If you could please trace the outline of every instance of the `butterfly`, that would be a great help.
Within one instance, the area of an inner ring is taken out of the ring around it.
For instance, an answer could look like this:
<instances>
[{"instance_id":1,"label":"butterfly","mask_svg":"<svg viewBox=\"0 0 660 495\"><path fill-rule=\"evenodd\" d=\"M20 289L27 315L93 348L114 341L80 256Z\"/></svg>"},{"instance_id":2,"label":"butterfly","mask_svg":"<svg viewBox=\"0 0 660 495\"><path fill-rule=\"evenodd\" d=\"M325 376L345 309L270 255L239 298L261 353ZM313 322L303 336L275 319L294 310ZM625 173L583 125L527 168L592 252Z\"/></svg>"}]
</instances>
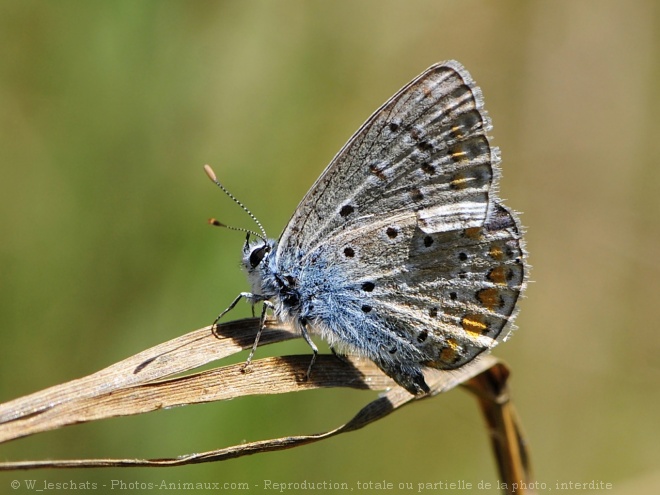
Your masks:
<instances>
[{"instance_id":1,"label":"butterfly","mask_svg":"<svg viewBox=\"0 0 660 495\"><path fill-rule=\"evenodd\" d=\"M430 392L422 371L426 367L447 370L459 368L508 337L519 298L525 288L528 268L519 220L497 197L499 149L490 145L491 122L483 106L482 93L464 67L454 60L435 64L398 91L370 117L337 154L301 201L278 241L268 239L259 221L244 207L262 230L255 241L246 240L242 259L252 290L240 294L215 322L244 298L253 304L263 302L262 323L269 308L278 320L295 325L314 352L308 374L318 351L309 334L319 334L336 352L357 354L371 359L378 367L413 395ZM211 169L207 165L207 174L222 188Z\"/></svg>"}]
</instances>

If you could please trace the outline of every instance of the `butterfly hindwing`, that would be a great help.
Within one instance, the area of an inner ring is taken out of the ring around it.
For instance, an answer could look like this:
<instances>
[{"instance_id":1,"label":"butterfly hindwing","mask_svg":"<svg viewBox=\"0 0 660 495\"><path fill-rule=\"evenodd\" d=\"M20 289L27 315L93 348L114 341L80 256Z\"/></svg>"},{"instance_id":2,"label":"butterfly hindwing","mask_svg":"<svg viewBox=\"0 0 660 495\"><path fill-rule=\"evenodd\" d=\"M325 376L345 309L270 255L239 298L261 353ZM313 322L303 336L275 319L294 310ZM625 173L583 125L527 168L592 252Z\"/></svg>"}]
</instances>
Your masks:
<instances>
[{"instance_id":1,"label":"butterfly hindwing","mask_svg":"<svg viewBox=\"0 0 660 495\"><path fill-rule=\"evenodd\" d=\"M293 271L300 283L304 299L313 299L316 303L303 314L332 346L369 357L401 384L411 383L410 375L420 371L422 366L444 369L458 368L506 337L525 278L524 255L518 222L504 206L495 203L491 214L483 226L430 234L420 231L413 215L382 218L356 229L347 230L315 250L308 259L314 262L309 267L304 263Z\"/></svg>"}]
</instances>

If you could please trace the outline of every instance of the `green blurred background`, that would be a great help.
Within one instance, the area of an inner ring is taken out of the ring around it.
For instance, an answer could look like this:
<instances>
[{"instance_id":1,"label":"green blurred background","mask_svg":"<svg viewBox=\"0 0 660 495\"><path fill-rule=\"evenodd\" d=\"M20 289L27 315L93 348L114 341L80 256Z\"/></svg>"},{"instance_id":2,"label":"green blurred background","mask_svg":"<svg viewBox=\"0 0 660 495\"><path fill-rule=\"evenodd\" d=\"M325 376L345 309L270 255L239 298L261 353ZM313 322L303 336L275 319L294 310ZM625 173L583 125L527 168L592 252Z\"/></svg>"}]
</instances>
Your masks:
<instances>
[{"instance_id":1,"label":"green blurred background","mask_svg":"<svg viewBox=\"0 0 660 495\"><path fill-rule=\"evenodd\" d=\"M483 90L503 157L501 193L509 206L522 212L533 271L514 337L495 352L512 366L513 396L529 437L537 479L542 482L603 480L614 484L613 493L651 493L660 489L660 358L659 306L660 178L660 38L659 3L650 1L237 1L2 1L0 10L0 402L86 375L146 348L208 324L248 284L238 266L243 235L207 227L206 218L216 216L230 224L253 227L247 217L207 181L201 166L210 162L226 186L255 212L271 236L278 236L298 202L335 153L374 109L433 62L454 58L464 63ZM108 483L112 479L145 482L247 482L259 493L264 480L366 482L496 481L487 434L475 402L465 391L459 390L409 407L361 431L302 448L207 465L165 470L41 471L0 475L0 492L14 479ZM235 400L75 426L1 446L2 460L96 457L167 457L265 438L322 431L346 421L376 393L337 390ZM257 354L309 352L302 340ZM248 316L247 304L231 315Z\"/></svg>"}]
</instances>

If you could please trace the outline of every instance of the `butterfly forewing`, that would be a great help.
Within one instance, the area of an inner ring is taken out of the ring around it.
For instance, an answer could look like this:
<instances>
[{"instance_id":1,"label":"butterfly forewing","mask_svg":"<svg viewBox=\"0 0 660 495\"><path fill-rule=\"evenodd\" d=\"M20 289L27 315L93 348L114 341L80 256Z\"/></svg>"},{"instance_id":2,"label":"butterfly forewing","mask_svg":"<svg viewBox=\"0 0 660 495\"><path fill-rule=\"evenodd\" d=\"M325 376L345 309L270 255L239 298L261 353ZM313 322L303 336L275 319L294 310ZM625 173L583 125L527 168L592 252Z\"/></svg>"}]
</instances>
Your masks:
<instances>
[{"instance_id":1,"label":"butterfly forewing","mask_svg":"<svg viewBox=\"0 0 660 495\"><path fill-rule=\"evenodd\" d=\"M490 128L489 120L482 108L481 94L466 71L455 61L433 66L405 87L375 112L332 161L301 202L280 239L279 250L285 257L287 253L306 253L339 231L370 221L373 216L390 215L400 211L416 212L421 230L429 232L481 225L485 221L490 187L497 155L491 148L485 134Z\"/></svg>"}]
</instances>

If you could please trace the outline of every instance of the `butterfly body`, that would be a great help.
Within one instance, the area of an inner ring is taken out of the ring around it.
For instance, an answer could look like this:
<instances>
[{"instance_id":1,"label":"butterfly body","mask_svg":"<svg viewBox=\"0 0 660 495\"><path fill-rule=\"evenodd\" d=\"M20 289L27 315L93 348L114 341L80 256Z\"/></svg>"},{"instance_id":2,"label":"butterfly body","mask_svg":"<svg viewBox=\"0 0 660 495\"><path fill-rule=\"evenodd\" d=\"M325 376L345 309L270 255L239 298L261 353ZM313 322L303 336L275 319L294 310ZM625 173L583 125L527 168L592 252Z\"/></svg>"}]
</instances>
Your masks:
<instances>
[{"instance_id":1,"label":"butterfly body","mask_svg":"<svg viewBox=\"0 0 660 495\"><path fill-rule=\"evenodd\" d=\"M518 219L497 199L494 188L498 178L499 153L486 134L491 128L480 91L460 63L449 61L431 67L397 93L370 117L335 157L299 205L279 240L259 241L245 247L243 262L252 286L251 301L266 301L279 319L296 324L311 345L307 332L319 333L336 349L367 357L412 394L428 392L422 373L423 368L456 369L492 347L507 336L519 297L525 286L527 267Z\"/></svg>"}]
</instances>

